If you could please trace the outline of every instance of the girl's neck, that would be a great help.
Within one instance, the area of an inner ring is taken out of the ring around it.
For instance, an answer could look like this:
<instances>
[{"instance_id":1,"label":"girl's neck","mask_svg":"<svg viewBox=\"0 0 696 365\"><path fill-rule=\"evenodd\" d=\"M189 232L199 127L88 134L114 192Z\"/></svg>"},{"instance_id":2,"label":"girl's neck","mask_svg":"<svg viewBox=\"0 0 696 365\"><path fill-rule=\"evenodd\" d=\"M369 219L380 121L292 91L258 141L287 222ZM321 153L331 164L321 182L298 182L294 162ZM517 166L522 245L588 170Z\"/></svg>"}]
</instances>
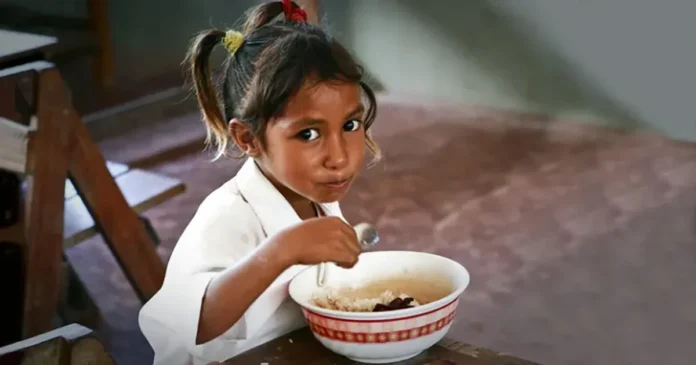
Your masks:
<instances>
[{"instance_id":1,"label":"girl's neck","mask_svg":"<svg viewBox=\"0 0 696 365\"><path fill-rule=\"evenodd\" d=\"M306 198L298 194L284 186L280 184L274 183L274 184L278 190L293 208L299 217L303 220L309 219L317 217L317 208L313 202Z\"/></svg>"},{"instance_id":2,"label":"girl's neck","mask_svg":"<svg viewBox=\"0 0 696 365\"><path fill-rule=\"evenodd\" d=\"M286 198L295 211L302 220L310 219L317 217L319 213L318 210L319 208L314 203L307 199L303 198L291 200L286 195Z\"/></svg>"},{"instance_id":3,"label":"girl's neck","mask_svg":"<svg viewBox=\"0 0 696 365\"><path fill-rule=\"evenodd\" d=\"M318 215L317 209L319 209L312 201L300 195L278 182L259 165L257 164L262 172L288 202L295 211L298 216L303 220L314 218Z\"/></svg>"}]
</instances>

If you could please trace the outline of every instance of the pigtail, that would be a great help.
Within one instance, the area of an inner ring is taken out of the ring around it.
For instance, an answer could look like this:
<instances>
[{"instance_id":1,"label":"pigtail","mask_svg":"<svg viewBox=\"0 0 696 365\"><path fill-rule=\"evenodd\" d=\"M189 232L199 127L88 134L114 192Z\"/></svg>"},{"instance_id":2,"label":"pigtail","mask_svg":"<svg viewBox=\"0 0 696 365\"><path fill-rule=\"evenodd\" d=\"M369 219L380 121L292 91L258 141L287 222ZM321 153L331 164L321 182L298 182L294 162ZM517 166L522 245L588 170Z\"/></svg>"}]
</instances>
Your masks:
<instances>
[{"instance_id":1,"label":"pigtail","mask_svg":"<svg viewBox=\"0 0 696 365\"><path fill-rule=\"evenodd\" d=\"M249 34L253 31L271 22L281 14L283 13L283 4L279 1L271 1L250 9L246 16L246 20L242 29L243 29L244 34Z\"/></svg>"},{"instance_id":2,"label":"pigtail","mask_svg":"<svg viewBox=\"0 0 696 365\"><path fill-rule=\"evenodd\" d=\"M250 10L247 14L245 23L243 27L245 34L248 34L257 29L271 22L282 14L284 14L284 20L299 23L307 23L307 14L298 4L290 0L282 0L280 1L274 1L265 3Z\"/></svg>"},{"instance_id":3,"label":"pigtail","mask_svg":"<svg viewBox=\"0 0 696 365\"><path fill-rule=\"evenodd\" d=\"M219 99L217 90L212 80L209 60L213 49L220 44L226 33L222 31L214 30L208 30L200 34L194 39L188 52L186 60L190 68L190 74L199 105L206 125L207 133L206 143L210 145L214 144L217 148L216 159L224 155L226 151L230 138L227 126L227 122L224 118L219 105Z\"/></svg>"}]
</instances>

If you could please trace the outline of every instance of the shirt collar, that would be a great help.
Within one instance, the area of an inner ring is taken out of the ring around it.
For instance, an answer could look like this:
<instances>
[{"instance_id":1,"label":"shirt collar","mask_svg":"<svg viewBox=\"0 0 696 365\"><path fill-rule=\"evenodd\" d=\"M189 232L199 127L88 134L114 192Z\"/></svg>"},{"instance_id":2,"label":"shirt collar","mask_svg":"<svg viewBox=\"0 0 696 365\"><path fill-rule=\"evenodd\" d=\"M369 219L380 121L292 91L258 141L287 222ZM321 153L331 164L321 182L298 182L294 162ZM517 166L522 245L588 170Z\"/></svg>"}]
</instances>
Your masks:
<instances>
[{"instance_id":1,"label":"shirt collar","mask_svg":"<svg viewBox=\"0 0 696 365\"><path fill-rule=\"evenodd\" d=\"M301 222L300 218L289 203L265 176L258 167L252 158L248 158L237 174L235 179L240 193L251 207L259 220L265 232L266 236L271 236L284 229ZM324 203L319 205L327 216L337 216L345 221L337 201L330 203Z\"/></svg>"}]
</instances>

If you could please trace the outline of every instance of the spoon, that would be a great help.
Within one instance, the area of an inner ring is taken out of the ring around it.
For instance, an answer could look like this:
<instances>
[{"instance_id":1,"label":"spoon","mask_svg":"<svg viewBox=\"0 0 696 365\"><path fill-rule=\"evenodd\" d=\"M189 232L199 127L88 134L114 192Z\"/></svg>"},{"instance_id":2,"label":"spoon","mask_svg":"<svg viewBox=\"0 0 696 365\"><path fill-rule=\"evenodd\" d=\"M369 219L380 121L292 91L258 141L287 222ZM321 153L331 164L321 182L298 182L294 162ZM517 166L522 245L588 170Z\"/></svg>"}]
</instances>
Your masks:
<instances>
[{"instance_id":1,"label":"spoon","mask_svg":"<svg viewBox=\"0 0 696 365\"><path fill-rule=\"evenodd\" d=\"M379 236L377 231L375 227L370 224L366 223L359 223L353 227L356 232L356 234L359 243L363 251L368 249L376 245L379 241ZM326 263L319 263L317 283L318 287L323 287L326 282Z\"/></svg>"}]
</instances>

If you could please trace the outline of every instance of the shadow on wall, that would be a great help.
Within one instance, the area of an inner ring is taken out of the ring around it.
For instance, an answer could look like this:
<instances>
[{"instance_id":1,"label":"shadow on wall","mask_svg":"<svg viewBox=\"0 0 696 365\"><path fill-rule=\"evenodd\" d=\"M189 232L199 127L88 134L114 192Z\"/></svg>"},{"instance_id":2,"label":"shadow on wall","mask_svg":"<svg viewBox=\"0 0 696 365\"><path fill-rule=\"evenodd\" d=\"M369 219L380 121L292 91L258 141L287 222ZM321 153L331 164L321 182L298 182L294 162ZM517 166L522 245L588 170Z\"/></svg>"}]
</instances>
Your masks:
<instances>
[{"instance_id":1,"label":"shadow on wall","mask_svg":"<svg viewBox=\"0 0 696 365\"><path fill-rule=\"evenodd\" d=\"M575 70L550 49L546 49L517 29L512 18L502 15L495 6L483 1L465 2L454 0L439 0L436 6L428 6L421 1L411 0L353 0L347 13L350 20L337 22L343 31L342 39L349 43L371 72L377 75L390 92L417 94L471 104L478 104L544 114L554 118L571 117L625 127L639 127L629 113L610 101L588 82L578 78ZM330 6L323 11L332 11Z\"/></svg>"}]
</instances>

